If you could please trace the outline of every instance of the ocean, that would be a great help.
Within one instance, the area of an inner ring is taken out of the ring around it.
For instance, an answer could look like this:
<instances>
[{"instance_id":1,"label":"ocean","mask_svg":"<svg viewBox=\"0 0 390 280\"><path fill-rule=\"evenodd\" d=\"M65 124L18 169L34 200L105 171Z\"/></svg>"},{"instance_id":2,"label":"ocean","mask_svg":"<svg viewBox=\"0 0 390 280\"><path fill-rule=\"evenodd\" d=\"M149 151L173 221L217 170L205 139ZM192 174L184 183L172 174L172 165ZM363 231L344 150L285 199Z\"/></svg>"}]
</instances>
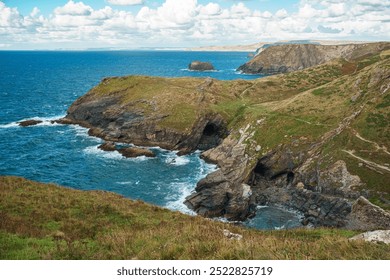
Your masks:
<instances>
[{"instance_id":1,"label":"ocean","mask_svg":"<svg viewBox=\"0 0 390 280\"><path fill-rule=\"evenodd\" d=\"M141 157L134 159L123 158L118 152L105 152L96 148L103 142L99 138L88 136L87 129L73 125L52 124L50 121L65 116L67 108L79 97L95 86L106 76L143 75L170 77L210 77L222 80L243 79L253 79L261 77L254 75L246 75L236 72L236 68L247 61L247 52L196 52L174 51L0 51L0 175L15 175L41 182L49 182L81 190L103 190L115 192L132 199L137 199L192 215L194 214L183 205L184 198L194 190L197 181L216 169L215 165L208 164L199 158L200 151L179 158L175 152L153 147L152 149L157 155L156 159ZM299 226L299 217L294 213L271 207L260 207L255 218L244 223L246 226L264 229L285 228ZM209 61L216 67L217 71L201 72L187 71L188 64L194 60ZM44 121L37 126L19 127L17 122L28 119L36 119Z\"/></svg>"}]
</instances>

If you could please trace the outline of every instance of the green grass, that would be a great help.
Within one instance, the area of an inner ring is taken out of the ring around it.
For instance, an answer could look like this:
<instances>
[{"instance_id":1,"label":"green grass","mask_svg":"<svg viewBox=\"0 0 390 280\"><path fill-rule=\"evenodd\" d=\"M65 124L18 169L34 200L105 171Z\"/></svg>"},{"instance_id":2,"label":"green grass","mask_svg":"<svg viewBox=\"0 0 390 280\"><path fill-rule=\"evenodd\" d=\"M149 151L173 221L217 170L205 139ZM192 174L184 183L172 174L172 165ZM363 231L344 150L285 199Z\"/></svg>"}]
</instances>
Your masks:
<instances>
[{"instance_id":1,"label":"green grass","mask_svg":"<svg viewBox=\"0 0 390 280\"><path fill-rule=\"evenodd\" d=\"M359 241L349 241L348 238L358 233L353 231L330 229L305 229L274 231L262 231L240 227L170 211L138 201L129 200L112 193L100 191L79 191L48 184L42 184L15 177L0 177L0 259L390 259L390 245L366 243ZM239 241L227 239L223 234L224 229L243 235L243 239ZM30 209L29 215L25 215L25 209Z\"/></svg>"}]
</instances>

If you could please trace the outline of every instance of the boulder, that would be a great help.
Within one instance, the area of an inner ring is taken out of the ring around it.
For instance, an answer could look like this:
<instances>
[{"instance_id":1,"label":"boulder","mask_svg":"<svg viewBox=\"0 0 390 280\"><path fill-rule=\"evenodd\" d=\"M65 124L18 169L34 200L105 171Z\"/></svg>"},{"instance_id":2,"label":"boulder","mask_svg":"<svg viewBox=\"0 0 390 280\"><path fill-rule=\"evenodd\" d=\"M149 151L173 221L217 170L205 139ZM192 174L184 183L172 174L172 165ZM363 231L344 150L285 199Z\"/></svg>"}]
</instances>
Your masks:
<instances>
[{"instance_id":1,"label":"boulder","mask_svg":"<svg viewBox=\"0 0 390 280\"><path fill-rule=\"evenodd\" d=\"M190 69L188 70L197 71L206 71L215 70L213 65L210 63L208 62L194 61L190 63L188 67Z\"/></svg>"},{"instance_id":2,"label":"boulder","mask_svg":"<svg viewBox=\"0 0 390 280\"><path fill-rule=\"evenodd\" d=\"M348 218L347 228L355 230L365 230L390 229L390 213L387 211L373 204L363 197L359 197L356 201L352 206L352 210Z\"/></svg>"},{"instance_id":3,"label":"boulder","mask_svg":"<svg viewBox=\"0 0 390 280\"><path fill-rule=\"evenodd\" d=\"M382 242L386 244L390 244L390 230L377 230L375 231L365 232L357 235L349 239L352 240L363 240L369 242L381 243Z\"/></svg>"},{"instance_id":4,"label":"boulder","mask_svg":"<svg viewBox=\"0 0 390 280\"><path fill-rule=\"evenodd\" d=\"M31 119L33 120L28 120L19 122L18 124L23 127L32 126L42 123L42 121L41 120L37 120Z\"/></svg>"},{"instance_id":5,"label":"boulder","mask_svg":"<svg viewBox=\"0 0 390 280\"><path fill-rule=\"evenodd\" d=\"M127 148L123 148L118 150L118 152L122 154L124 157L131 158L142 156L151 157L155 157L155 154L151 151L147 149L143 148L135 147L129 147Z\"/></svg>"},{"instance_id":6,"label":"boulder","mask_svg":"<svg viewBox=\"0 0 390 280\"><path fill-rule=\"evenodd\" d=\"M116 149L115 143L113 142L104 142L104 143L98 146L98 148L104 151L115 151Z\"/></svg>"}]
</instances>

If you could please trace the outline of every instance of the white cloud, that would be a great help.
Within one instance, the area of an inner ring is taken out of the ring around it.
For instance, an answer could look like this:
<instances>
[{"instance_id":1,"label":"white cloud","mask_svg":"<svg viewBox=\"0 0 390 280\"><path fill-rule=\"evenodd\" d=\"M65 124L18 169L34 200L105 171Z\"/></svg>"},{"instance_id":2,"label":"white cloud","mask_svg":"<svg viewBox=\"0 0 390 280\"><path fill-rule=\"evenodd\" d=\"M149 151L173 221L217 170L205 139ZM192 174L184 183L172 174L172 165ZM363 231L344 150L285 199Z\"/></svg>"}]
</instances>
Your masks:
<instances>
[{"instance_id":1,"label":"white cloud","mask_svg":"<svg viewBox=\"0 0 390 280\"><path fill-rule=\"evenodd\" d=\"M93 10L91 7L86 5L82 2L78 2L76 3L71 0L68 3L61 7L57 7L54 11L55 14L60 15L90 15Z\"/></svg>"},{"instance_id":2,"label":"white cloud","mask_svg":"<svg viewBox=\"0 0 390 280\"><path fill-rule=\"evenodd\" d=\"M20 26L20 22L22 18L17 9L15 8L10 8L6 6L3 2L0 2L0 27L18 27Z\"/></svg>"},{"instance_id":3,"label":"white cloud","mask_svg":"<svg viewBox=\"0 0 390 280\"><path fill-rule=\"evenodd\" d=\"M140 5L144 3L144 0L107 0L108 3L113 5L126 6L136 5Z\"/></svg>"},{"instance_id":4,"label":"white cloud","mask_svg":"<svg viewBox=\"0 0 390 280\"><path fill-rule=\"evenodd\" d=\"M383 1L351 0L342 1L334 0L301 0L296 11L292 12L282 9L273 13L262 10L251 10L242 2L233 2L225 9L215 2L201 4L196 0L167 0L156 6L141 6L138 13L130 12L117 7L108 6L98 9L75 0L54 9L49 17L42 15L37 6L29 14L23 15L15 8L9 7L0 0L0 40L3 48L7 47L28 46L33 47L37 45L74 46L96 47L105 46L131 47L154 46L177 46L238 44L251 43L264 40L313 39L363 39L390 40L390 0Z\"/></svg>"},{"instance_id":5,"label":"white cloud","mask_svg":"<svg viewBox=\"0 0 390 280\"><path fill-rule=\"evenodd\" d=\"M200 9L200 13L201 15L205 15L209 16L216 15L221 13L221 8L218 4L214 3L209 3L205 6L201 6Z\"/></svg>"},{"instance_id":6,"label":"white cloud","mask_svg":"<svg viewBox=\"0 0 390 280\"><path fill-rule=\"evenodd\" d=\"M288 17L288 12L284 9L280 9L282 10L278 10L275 14L276 17L280 18L284 18Z\"/></svg>"}]
</instances>

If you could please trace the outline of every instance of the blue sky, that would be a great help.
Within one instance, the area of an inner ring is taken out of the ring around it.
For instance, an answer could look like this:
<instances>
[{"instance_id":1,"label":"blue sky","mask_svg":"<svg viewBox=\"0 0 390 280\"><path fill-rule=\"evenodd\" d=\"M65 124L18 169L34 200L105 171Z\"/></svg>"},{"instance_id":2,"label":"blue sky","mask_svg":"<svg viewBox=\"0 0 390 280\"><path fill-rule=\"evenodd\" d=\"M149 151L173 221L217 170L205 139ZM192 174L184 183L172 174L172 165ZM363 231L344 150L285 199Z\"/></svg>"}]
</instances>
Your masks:
<instances>
[{"instance_id":1,"label":"blue sky","mask_svg":"<svg viewBox=\"0 0 390 280\"><path fill-rule=\"evenodd\" d=\"M34 7L38 7L44 15L49 15L56 7L65 5L69 0L3 0L4 3L11 7L17 7L22 14L29 14ZM267 10L271 12L275 12L280 9L285 9L288 11L292 11L297 10L299 1L295 0L276 1L274 0L244 0L243 2L249 9L256 9ZM96 9L100 9L110 4L107 0L84 0L82 2ZM223 7L227 8L235 2L239 2L240 1L228 0L217 0L213 1L203 0L198 0L199 4L207 5L209 2L213 2L217 3ZM162 0L145 0L144 5L151 7L161 6L164 1ZM138 12L143 5L133 5L131 6L122 6L121 9L129 11Z\"/></svg>"},{"instance_id":2,"label":"blue sky","mask_svg":"<svg viewBox=\"0 0 390 280\"><path fill-rule=\"evenodd\" d=\"M81 0L0 0L0 49L53 49L120 48L130 49L148 47L192 47L197 46L250 44L262 41L295 40L341 40L390 41L390 0L287 0L283 1L267 0L213 0Z\"/></svg>"}]
</instances>

